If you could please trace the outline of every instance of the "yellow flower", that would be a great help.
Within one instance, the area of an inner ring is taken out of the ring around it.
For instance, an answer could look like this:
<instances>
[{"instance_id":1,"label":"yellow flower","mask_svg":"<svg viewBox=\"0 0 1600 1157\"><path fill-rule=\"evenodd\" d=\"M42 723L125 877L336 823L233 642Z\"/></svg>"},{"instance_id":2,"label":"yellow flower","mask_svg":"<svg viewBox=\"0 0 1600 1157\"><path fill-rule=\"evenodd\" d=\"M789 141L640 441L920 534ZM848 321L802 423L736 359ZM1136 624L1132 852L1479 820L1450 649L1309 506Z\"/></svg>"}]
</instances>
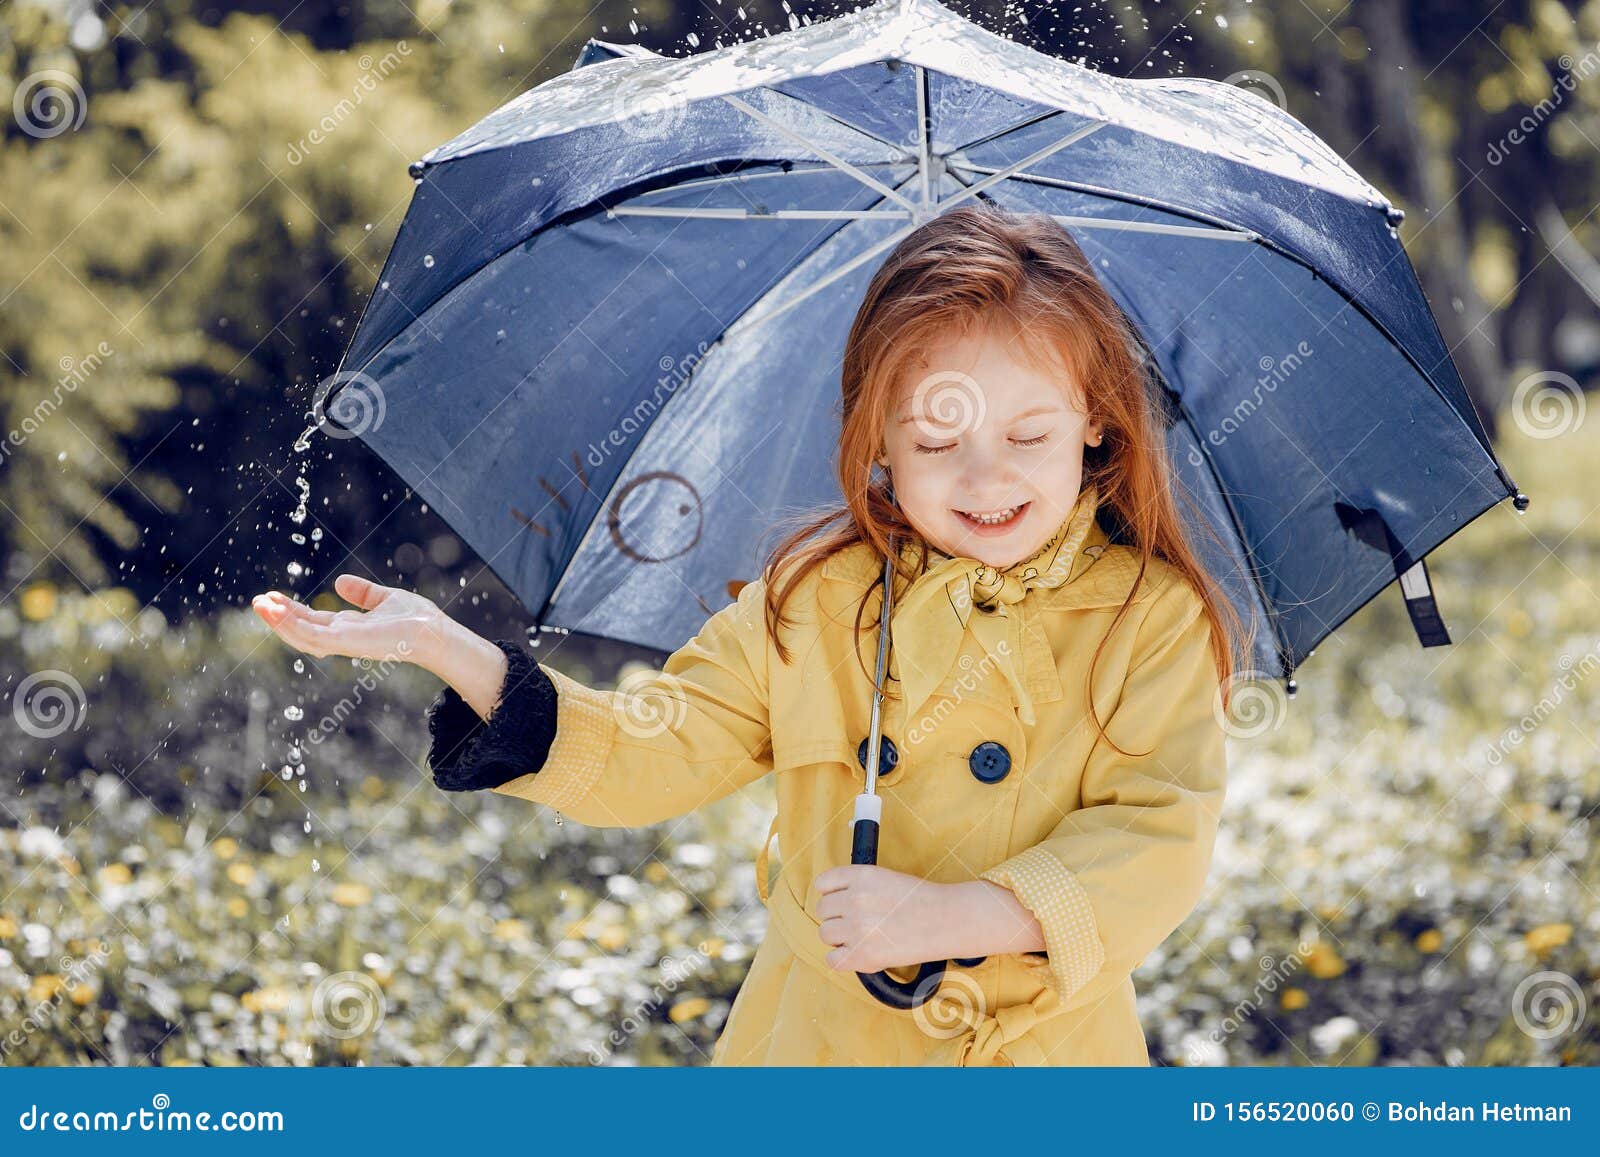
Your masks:
<instances>
[{"instance_id":1,"label":"yellow flower","mask_svg":"<svg viewBox=\"0 0 1600 1157\"><path fill-rule=\"evenodd\" d=\"M81 1007L90 1003L94 996L94 990L89 984L79 983L69 988L69 998L77 1005Z\"/></svg>"},{"instance_id":2,"label":"yellow flower","mask_svg":"<svg viewBox=\"0 0 1600 1157\"><path fill-rule=\"evenodd\" d=\"M37 583L29 586L20 596L19 605L23 617L31 621L41 621L49 618L54 613L56 605L56 595L53 586L47 583Z\"/></svg>"},{"instance_id":3,"label":"yellow flower","mask_svg":"<svg viewBox=\"0 0 1600 1157\"><path fill-rule=\"evenodd\" d=\"M647 879L658 884L667 878L668 872L665 865L657 860L653 860L644 868L644 873Z\"/></svg>"},{"instance_id":4,"label":"yellow flower","mask_svg":"<svg viewBox=\"0 0 1600 1157\"><path fill-rule=\"evenodd\" d=\"M42 974L33 978L29 990L29 999L36 1002L47 1000L63 987L65 981L57 974Z\"/></svg>"},{"instance_id":5,"label":"yellow flower","mask_svg":"<svg viewBox=\"0 0 1600 1157\"><path fill-rule=\"evenodd\" d=\"M626 929L619 925L612 924L600 929L595 935L594 940L599 946L608 950L614 950L622 947L626 944L628 937Z\"/></svg>"},{"instance_id":6,"label":"yellow flower","mask_svg":"<svg viewBox=\"0 0 1600 1157\"><path fill-rule=\"evenodd\" d=\"M582 939L588 937L588 926L586 920L580 919L569 924L564 933L564 938L569 939Z\"/></svg>"},{"instance_id":7,"label":"yellow flower","mask_svg":"<svg viewBox=\"0 0 1600 1157\"><path fill-rule=\"evenodd\" d=\"M241 1005L252 1013L258 1013L272 1011L281 1011L289 1007L292 1001L292 993L286 988L276 986L249 991L243 994L240 999Z\"/></svg>"},{"instance_id":8,"label":"yellow flower","mask_svg":"<svg viewBox=\"0 0 1600 1157\"><path fill-rule=\"evenodd\" d=\"M497 939L505 941L524 941L530 939L530 931L525 921L513 918L508 918L497 921L494 927L493 934Z\"/></svg>"},{"instance_id":9,"label":"yellow flower","mask_svg":"<svg viewBox=\"0 0 1600 1157\"><path fill-rule=\"evenodd\" d=\"M233 883L240 886L246 886L251 883L255 876L255 869L249 864L242 862L234 862L229 865L226 871L227 878Z\"/></svg>"},{"instance_id":10,"label":"yellow flower","mask_svg":"<svg viewBox=\"0 0 1600 1157\"><path fill-rule=\"evenodd\" d=\"M387 785L381 777L369 775L363 781L361 785L361 793L370 800L378 800L383 798L386 793Z\"/></svg>"},{"instance_id":11,"label":"yellow flower","mask_svg":"<svg viewBox=\"0 0 1600 1157\"><path fill-rule=\"evenodd\" d=\"M1523 938L1529 950L1541 957L1546 955L1554 949L1569 942L1573 926L1569 923L1554 923L1539 926L1529 930Z\"/></svg>"},{"instance_id":12,"label":"yellow flower","mask_svg":"<svg viewBox=\"0 0 1600 1157\"><path fill-rule=\"evenodd\" d=\"M212 846L213 853L221 860L230 860L238 853L238 842L231 837L221 837L214 842Z\"/></svg>"},{"instance_id":13,"label":"yellow flower","mask_svg":"<svg viewBox=\"0 0 1600 1157\"><path fill-rule=\"evenodd\" d=\"M365 904L371 899L372 893L370 887L362 883L356 882L342 882L334 886L331 892L331 897L336 904L346 907L357 907Z\"/></svg>"},{"instance_id":14,"label":"yellow flower","mask_svg":"<svg viewBox=\"0 0 1600 1157\"><path fill-rule=\"evenodd\" d=\"M18 928L15 920L9 917L0 916L0 939L4 939L13 937L17 934Z\"/></svg>"},{"instance_id":15,"label":"yellow flower","mask_svg":"<svg viewBox=\"0 0 1600 1157\"><path fill-rule=\"evenodd\" d=\"M1308 994L1303 989L1296 987L1291 987L1284 990L1280 998L1280 1006L1287 1011L1293 1011L1305 1007L1309 1002Z\"/></svg>"},{"instance_id":16,"label":"yellow flower","mask_svg":"<svg viewBox=\"0 0 1600 1157\"><path fill-rule=\"evenodd\" d=\"M680 1024L703 1015L710 1007L710 1002L706 998L697 996L683 999L673 1004L670 1008L668 1014L670 1020L676 1024Z\"/></svg>"},{"instance_id":17,"label":"yellow flower","mask_svg":"<svg viewBox=\"0 0 1600 1157\"><path fill-rule=\"evenodd\" d=\"M1438 929L1430 928L1419 934L1415 939L1415 946L1421 953L1430 954L1438 951L1442 944L1442 935Z\"/></svg>"},{"instance_id":18,"label":"yellow flower","mask_svg":"<svg viewBox=\"0 0 1600 1157\"><path fill-rule=\"evenodd\" d=\"M1308 969L1314 977L1325 980L1339 977L1346 969L1346 964L1332 946L1324 942L1318 941L1311 946L1304 955Z\"/></svg>"},{"instance_id":19,"label":"yellow flower","mask_svg":"<svg viewBox=\"0 0 1600 1157\"><path fill-rule=\"evenodd\" d=\"M132 881L132 872L128 865L121 863L114 863L103 866L99 870L98 875L102 883L108 885L126 885Z\"/></svg>"},{"instance_id":20,"label":"yellow flower","mask_svg":"<svg viewBox=\"0 0 1600 1157\"><path fill-rule=\"evenodd\" d=\"M230 898L227 903L227 911L230 916L236 919L242 919L249 913L249 906L246 900L241 897L236 896Z\"/></svg>"}]
</instances>

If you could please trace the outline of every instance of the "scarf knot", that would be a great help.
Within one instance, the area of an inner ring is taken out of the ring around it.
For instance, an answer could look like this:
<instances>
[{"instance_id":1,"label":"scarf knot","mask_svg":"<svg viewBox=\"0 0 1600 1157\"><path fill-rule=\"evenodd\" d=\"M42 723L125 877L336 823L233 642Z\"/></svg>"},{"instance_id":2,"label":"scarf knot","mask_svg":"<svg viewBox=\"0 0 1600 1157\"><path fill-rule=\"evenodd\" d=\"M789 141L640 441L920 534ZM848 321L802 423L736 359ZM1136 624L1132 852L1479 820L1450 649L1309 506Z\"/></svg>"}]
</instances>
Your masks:
<instances>
[{"instance_id":1,"label":"scarf knot","mask_svg":"<svg viewBox=\"0 0 1600 1157\"><path fill-rule=\"evenodd\" d=\"M1049 539L1030 557L1002 569L967 556L951 556L930 547L928 568L914 580L891 615L891 639L908 715L920 708L953 665L969 628L1009 685L1023 723L1035 723L1031 697L1017 666L1026 643L1024 597L1033 589L1058 587L1074 578L1100 553L1097 548L1083 549L1098 508L1098 493L1093 483L1084 486L1070 512Z\"/></svg>"}]
</instances>

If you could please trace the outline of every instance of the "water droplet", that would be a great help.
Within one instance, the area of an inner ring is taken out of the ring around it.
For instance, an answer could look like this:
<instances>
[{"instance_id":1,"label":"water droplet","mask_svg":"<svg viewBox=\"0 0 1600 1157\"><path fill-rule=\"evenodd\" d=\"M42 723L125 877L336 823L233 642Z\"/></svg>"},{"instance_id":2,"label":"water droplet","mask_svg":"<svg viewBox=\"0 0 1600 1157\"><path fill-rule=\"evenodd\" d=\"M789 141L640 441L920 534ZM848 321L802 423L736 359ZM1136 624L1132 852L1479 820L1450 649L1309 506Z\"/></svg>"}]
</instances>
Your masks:
<instances>
[{"instance_id":1,"label":"water droplet","mask_svg":"<svg viewBox=\"0 0 1600 1157\"><path fill-rule=\"evenodd\" d=\"M426 254L423 259L423 264L425 268L432 268L435 263L435 258L430 254Z\"/></svg>"},{"instance_id":2,"label":"water droplet","mask_svg":"<svg viewBox=\"0 0 1600 1157\"><path fill-rule=\"evenodd\" d=\"M290 705L285 707L283 713L286 718L292 721L299 721L304 717L304 713L301 707L297 705Z\"/></svg>"},{"instance_id":3,"label":"water droplet","mask_svg":"<svg viewBox=\"0 0 1600 1157\"><path fill-rule=\"evenodd\" d=\"M296 658L293 663L293 667L296 673L304 673L305 667L304 662L301 658Z\"/></svg>"},{"instance_id":4,"label":"water droplet","mask_svg":"<svg viewBox=\"0 0 1600 1157\"><path fill-rule=\"evenodd\" d=\"M320 862L317 858L313 858L311 862L311 867L314 872L320 871Z\"/></svg>"}]
</instances>

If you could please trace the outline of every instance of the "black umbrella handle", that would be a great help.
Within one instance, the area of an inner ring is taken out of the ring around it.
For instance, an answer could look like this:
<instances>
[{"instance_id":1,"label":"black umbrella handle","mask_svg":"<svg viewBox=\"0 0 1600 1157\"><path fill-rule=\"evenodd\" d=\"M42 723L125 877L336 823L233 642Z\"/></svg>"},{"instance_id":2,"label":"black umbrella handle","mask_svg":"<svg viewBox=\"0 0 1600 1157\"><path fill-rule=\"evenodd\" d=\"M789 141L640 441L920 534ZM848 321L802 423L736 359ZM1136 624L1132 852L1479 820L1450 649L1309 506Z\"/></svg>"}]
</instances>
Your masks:
<instances>
[{"instance_id":1,"label":"black umbrella handle","mask_svg":"<svg viewBox=\"0 0 1600 1157\"><path fill-rule=\"evenodd\" d=\"M929 961L921 964L915 977L908 981L897 980L886 971L857 973L858 978L870 994L883 1004L899 1010L911 1010L927 1002L939 988L946 966L946 961ZM879 828L878 820L862 816L855 820L852 833L852 864L876 865Z\"/></svg>"}]
</instances>

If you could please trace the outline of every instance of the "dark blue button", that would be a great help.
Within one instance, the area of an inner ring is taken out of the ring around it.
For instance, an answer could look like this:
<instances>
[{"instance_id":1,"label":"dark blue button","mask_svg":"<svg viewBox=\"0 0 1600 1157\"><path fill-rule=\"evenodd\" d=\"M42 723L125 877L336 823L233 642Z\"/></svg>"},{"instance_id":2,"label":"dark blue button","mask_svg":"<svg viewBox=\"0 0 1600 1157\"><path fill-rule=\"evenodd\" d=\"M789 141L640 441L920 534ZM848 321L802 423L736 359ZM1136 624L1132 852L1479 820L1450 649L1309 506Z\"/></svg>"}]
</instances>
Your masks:
<instances>
[{"instance_id":1,"label":"dark blue button","mask_svg":"<svg viewBox=\"0 0 1600 1157\"><path fill-rule=\"evenodd\" d=\"M1004 779L1011 769L1011 758L1007 749L1000 743L993 741L985 741L974 748L969 757L969 766L974 777L983 783L994 784Z\"/></svg>"},{"instance_id":2,"label":"dark blue button","mask_svg":"<svg viewBox=\"0 0 1600 1157\"><path fill-rule=\"evenodd\" d=\"M886 776L895 769L898 761L898 752L891 739L885 735L881 735L880 740L879 767L878 772L880 776ZM867 738L863 738L858 745L857 758L861 766L865 771L867 759Z\"/></svg>"}]
</instances>

